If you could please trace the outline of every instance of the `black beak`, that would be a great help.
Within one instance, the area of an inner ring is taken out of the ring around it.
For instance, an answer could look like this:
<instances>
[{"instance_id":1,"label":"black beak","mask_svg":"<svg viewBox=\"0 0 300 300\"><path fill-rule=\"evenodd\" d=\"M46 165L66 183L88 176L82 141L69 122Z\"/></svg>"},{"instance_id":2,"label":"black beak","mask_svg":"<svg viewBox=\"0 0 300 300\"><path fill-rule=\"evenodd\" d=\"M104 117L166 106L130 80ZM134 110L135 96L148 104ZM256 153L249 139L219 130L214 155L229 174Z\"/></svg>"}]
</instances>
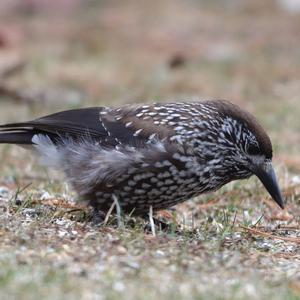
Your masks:
<instances>
[{"instance_id":1,"label":"black beak","mask_svg":"<svg viewBox=\"0 0 300 300\"><path fill-rule=\"evenodd\" d=\"M271 164L272 163L266 163L262 166L257 166L254 171L254 173L260 180L276 203L283 209L284 209L284 202L279 188L274 170Z\"/></svg>"}]
</instances>

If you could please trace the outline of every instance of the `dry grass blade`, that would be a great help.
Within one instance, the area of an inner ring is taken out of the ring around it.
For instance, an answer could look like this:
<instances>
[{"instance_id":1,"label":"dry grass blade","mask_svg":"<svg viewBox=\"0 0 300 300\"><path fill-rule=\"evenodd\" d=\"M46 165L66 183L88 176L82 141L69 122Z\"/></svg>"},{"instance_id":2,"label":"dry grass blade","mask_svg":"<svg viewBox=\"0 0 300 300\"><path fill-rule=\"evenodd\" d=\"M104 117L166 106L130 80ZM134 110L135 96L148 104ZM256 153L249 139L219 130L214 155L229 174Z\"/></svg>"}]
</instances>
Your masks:
<instances>
[{"instance_id":1,"label":"dry grass blade","mask_svg":"<svg viewBox=\"0 0 300 300\"><path fill-rule=\"evenodd\" d=\"M262 231L257 229L248 227L241 225L239 226L252 234L258 235L266 237L273 239L276 239L283 240L283 241L295 243L300 245L300 238L296 237L284 237L271 234L267 232Z\"/></svg>"},{"instance_id":2,"label":"dry grass blade","mask_svg":"<svg viewBox=\"0 0 300 300\"><path fill-rule=\"evenodd\" d=\"M113 202L105 217L103 224L105 226L107 225L109 218L110 217L113 210L115 208L116 204L117 203Z\"/></svg>"}]
</instances>

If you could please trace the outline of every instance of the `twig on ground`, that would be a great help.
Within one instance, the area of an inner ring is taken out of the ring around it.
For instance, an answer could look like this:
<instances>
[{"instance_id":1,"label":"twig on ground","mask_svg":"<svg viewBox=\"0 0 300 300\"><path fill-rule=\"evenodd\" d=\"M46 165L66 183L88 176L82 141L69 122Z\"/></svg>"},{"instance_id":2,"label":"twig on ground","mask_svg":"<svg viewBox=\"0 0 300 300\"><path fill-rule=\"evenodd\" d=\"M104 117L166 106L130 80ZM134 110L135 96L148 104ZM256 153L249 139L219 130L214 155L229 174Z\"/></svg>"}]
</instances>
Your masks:
<instances>
[{"instance_id":1,"label":"twig on ground","mask_svg":"<svg viewBox=\"0 0 300 300\"><path fill-rule=\"evenodd\" d=\"M264 236L269 238L283 240L283 241L292 242L298 244L300 244L300 238L296 237L283 237L271 234L260 230L248 227L241 225L240 226L240 227L253 234Z\"/></svg>"},{"instance_id":2,"label":"twig on ground","mask_svg":"<svg viewBox=\"0 0 300 300\"><path fill-rule=\"evenodd\" d=\"M55 206L68 209L77 210L83 210L87 207L83 205L74 204L67 201L63 199L54 199L44 200L36 199L31 201L32 204L38 204L42 205Z\"/></svg>"},{"instance_id":3,"label":"twig on ground","mask_svg":"<svg viewBox=\"0 0 300 300\"><path fill-rule=\"evenodd\" d=\"M25 95L21 92L17 90L10 88L3 84L0 84L0 95L3 96L10 98L17 102L29 103L33 103L38 101L38 99L34 99Z\"/></svg>"},{"instance_id":4,"label":"twig on ground","mask_svg":"<svg viewBox=\"0 0 300 300\"><path fill-rule=\"evenodd\" d=\"M220 200L222 199L220 198L216 199L218 200L213 199L215 200L211 200L206 203L202 204L198 204L197 207L201 209L206 209L212 207L214 207L219 204Z\"/></svg>"},{"instance_id":5,"label":"twig on ground","mask_svg":"<svg viewBox=\"0 0 300 300\"><path fill-rule=\"evenodd\" d=\"M26 64L26 62L21 60L15 60L17 61L12 61L11 63L6 65L3 69L3 66L0 71L0 78L4 78L12 76L19 72L23 70Z\"/></svg>"}]
</instances>

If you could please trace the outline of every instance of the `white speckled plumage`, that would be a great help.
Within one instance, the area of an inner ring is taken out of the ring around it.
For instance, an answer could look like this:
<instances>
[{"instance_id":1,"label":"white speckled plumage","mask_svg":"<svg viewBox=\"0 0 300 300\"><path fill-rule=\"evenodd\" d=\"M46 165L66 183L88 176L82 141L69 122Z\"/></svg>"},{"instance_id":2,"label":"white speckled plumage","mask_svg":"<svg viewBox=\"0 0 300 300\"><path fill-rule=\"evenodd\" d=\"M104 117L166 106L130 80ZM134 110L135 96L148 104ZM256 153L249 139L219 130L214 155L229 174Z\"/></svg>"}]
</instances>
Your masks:
<instances>
[{"instance_id":1,"label":"white speckled plumage","mask_svg":"<svg viewBox=\"0 0 300 300\"><path fill-rule=\"evenodd\" d=\"M0 137L13 131L17 139L21 133L25 141L25 134L31 139L26 142L32 144L47 164L62 169L70 182L82 199L89 201L98 210L108 210L113 202L112 194L118 197L121 208L127 212L146 213L151 205L155 209L166 208L205 192L213 191L232 180L247 178L253 174L248 164L255 159L272 160L272 148L268 136L253 117L232 104L224 101L207 101L205 102L187 102L144 105L128 105L118 108L92 108L62 112L29 122L6 125L2 126L5 133L0 133ZM255 150L253 155L248 149Z\"/></svg>"}]
</instances>

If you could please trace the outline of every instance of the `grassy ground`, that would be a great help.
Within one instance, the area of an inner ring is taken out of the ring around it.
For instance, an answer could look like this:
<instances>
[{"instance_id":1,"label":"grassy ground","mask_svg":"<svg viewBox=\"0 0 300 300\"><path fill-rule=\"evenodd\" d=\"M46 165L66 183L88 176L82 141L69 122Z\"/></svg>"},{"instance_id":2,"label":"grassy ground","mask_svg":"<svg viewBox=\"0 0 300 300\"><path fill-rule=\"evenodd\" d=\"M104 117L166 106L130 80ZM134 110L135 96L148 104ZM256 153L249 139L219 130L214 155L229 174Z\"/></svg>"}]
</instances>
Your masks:
<instances>
[{"instance_id":1,"label":"grassy ground","mask_svg":"<svg viewBox=\"0 0 300 300\"><path fill-rule=\"evenodd\" d=\"M300 133L299 106L300 84L300 63L299 14L286 11L274 1L251 0L247 1L79 1L17 1L0 3L0 122L24 120L62 109L92 105L117 105L123 103L188 98L192 97L229 99L245 107L257 116L270 134L275 148L274 162L282 189L288 203L285 211L278 210L255 177L247 181L231 183L216 193L200 197L177 206L172 213L164 211L159 214L172 225L167 233L157 229L156 237L144 230L145 220L124 218L125 227L118 229L112 216L106 226L97 227L90 222L88 209L77 207L74 202L75 196L64 182L62 175L41 168L32 154L16 147L1 145L0 151L0 299L253 299L300 299L300 159L299 152Z\"/></svg>"}]
</instances>

